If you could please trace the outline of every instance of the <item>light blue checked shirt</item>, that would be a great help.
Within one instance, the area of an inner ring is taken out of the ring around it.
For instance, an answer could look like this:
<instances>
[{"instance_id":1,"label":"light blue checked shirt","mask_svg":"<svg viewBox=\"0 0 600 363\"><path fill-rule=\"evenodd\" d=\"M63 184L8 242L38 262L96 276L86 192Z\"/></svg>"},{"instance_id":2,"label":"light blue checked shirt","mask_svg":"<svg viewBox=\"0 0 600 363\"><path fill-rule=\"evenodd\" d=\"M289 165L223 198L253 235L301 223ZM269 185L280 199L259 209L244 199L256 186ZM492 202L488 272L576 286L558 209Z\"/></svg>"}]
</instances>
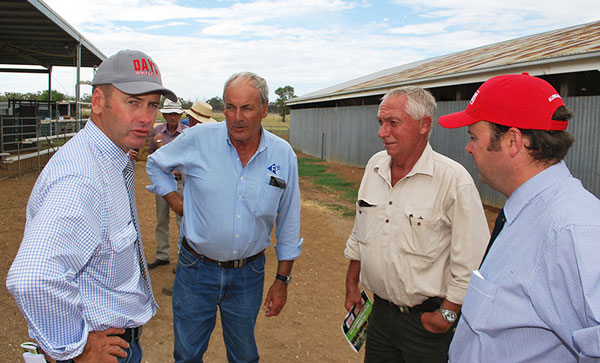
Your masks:
<instances>
[{"instance_id":1,"label":"light blue checked shirt","mask_svg":"<svg viewBox=\"0 0 600 363\"><path fill-rule=\"evenodd\" d=\"M152 185L146 188L162 196L176 190L176 182L172 175L172 170L178 170L185 176L184 199L183 233L196 251L213 259L224 261L240 259L254 255L269 246L274 219L276 222L276 234L277 242L275 249L279 260L294 260L300 255L302 240L299 240L300 220L300 199L296 156L289 143L262 128L259 148L243 169L236 151L228 136L225 122L194 126L184 130L181 135L149 156L146 166ZM285 182L285 187L274 186L271 178L276 178Z\"/></svg>"},{"instance_id":2,"label":"light blue checked shirt","mask_svg":"<svg viewBox=\"0 0 600 363\"><path fill-rule=\"evenodd\" d=\"M67 360L80 355L87 341L87 332L104 330L110 327L120 328L137 327L144 324L155 314L157 306L153 296L141 276L135 241L138 237L132 218L123 172L129 156L118 147L91 121L85 127L55 154L41 173L32 191L27 208L27 219L23 240L7 277L7 287L14 296L29 325L29 333L49 355L58 360Z\"/></svg>"},{"instance_id":3,"label":"light blue checked shirt","mask_svg":"<svg viewBox=\"0 0 600 363\"><path fill-rule=\"evenodd\" d=\"M565 163L561 162L546 169L529 180L512 193L505 205L506 223L491 248L480 270L473 273L462 309L462 315L450 348L450 362L538 362L542 363L600 362L600 201L583 188L579 180L572 177Z\"/></svg>"}]
</instances>

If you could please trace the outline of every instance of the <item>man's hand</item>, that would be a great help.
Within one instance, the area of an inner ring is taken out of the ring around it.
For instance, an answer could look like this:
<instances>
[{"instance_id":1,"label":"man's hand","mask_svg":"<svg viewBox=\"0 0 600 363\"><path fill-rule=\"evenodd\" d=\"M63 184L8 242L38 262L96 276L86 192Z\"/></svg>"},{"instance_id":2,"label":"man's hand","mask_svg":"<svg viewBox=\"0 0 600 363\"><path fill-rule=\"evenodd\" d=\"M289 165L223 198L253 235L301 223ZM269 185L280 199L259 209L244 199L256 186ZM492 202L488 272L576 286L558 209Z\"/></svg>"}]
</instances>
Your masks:
<instances>
[{"instance_id":1,"label":"man's hand","mask_svg":"<svg viewBox=\"0 0 600 363\"><path fill-rule=\"evenodd\" d=\"M157 146L157 148L163 147L164 143L162 139L162 135L160 133L156 135L155 135L152 140Z\"/></svg>"},{"instance_id":2,"label":"man's hand","mask_svg":"<svg viewBox=\"0 0 600 363\"><path fill-rule=\"evenodd\" d=\"M287 299L287 285L282 281L276 279L270 288L267 294L263 308L265 311L265 317L277 316L280 312L286 303Z\"/></svg>"},{"instance_id":3,"label":"man's hand","mask_svg":"<svg viewBox=\"0 0 600 363\"><path fill-rule=\"evenodd\" d=\"M135 149L130 149L129 148L128 153L130 160L135 161L139 161L139 150Z\"/></svg>"},{"instance_id":4,"label":"man's hand","mask_svg":"<svg viewBox=\"0 0 600 363\"><path fill-rule=\"evenodd\" d=\"M346 279L346 290L345 307L348 312L352 309L353 305L357 304L359 308L362 307L361 297L361 293L358 287L359 278L360 272L360 261L356 260L352 260L349 264Z\"/></svg>"},{"instance_id":5,"label":"man's hand","mask_svg":"<svg viewBox=\"0 0 600 363\"><path fill-rule=\"evenodd\" d=\"M454 324L448 323L443 317L439 310L436 310L432 312L426 312L421 314L421 321L424 328L429 331L433 333L444 333L448 331ZM458 313L461 309L461 305L453 303L447 300L444 300L441 306L445 309L454 311Z\"/></svg>"},{"instance_id":6,"label":"man's hand","mask_svg":"<svg viewBox=\"0 0 600 363\"><path fill-rule=\"evenodd\" d=\"M440 312L437 310L432 312L426 312L421 314L421 321L424 328L428 331L435 333L445 333L451 328L453 324L448 323L442 316Z\"/></svg>"},{"instance_id":7,"label":"man's hand","mask_svg":"<svg viewBox=\"0 0 600 363\"><path fill-rule=\"evenodd\" d=\"M281 280L275 279L274 283L271 286L267 294L263 308L265 311L265 317L277 316L283 308L287 300L287 284ZM287 276L291 275L294 260L282 260L278 262L277 273L284 276Z\"/></svg>"},{"instance_id":8,"label":"man's hand","mask_svg":"<svg viewBox=\"0 0 600 363\"><path fill-rule=\"evenodd\" d=\"M78 363L94 363L99 362L114 363L118 362L117 357L126 358L128 353L123 349L129 348L129 344L126 341L115 335L123 334L125 329L111 328L104 331L89 332L87 342L82 354L74 358L74 361Z\"/></svg>"}]
</instances>

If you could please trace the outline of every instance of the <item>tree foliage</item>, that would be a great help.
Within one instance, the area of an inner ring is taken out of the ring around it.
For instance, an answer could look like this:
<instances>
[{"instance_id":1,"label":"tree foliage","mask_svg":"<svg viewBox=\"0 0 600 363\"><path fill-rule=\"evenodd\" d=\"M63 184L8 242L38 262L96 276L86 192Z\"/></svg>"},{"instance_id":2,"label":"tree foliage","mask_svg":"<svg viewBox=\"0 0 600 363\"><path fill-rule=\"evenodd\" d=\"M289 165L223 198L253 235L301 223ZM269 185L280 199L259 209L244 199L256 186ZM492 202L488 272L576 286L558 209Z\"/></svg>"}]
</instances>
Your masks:
<instances>
[{"instance_id":1,"label":"tree foliage","mask_svg":"<svg viewBox=\"0 0 600 363\"><path fill-rule=\"evenodd\" d=\"M18 100L41 101L48 101L48 90L43 91L31 92L26 93L14 92L5 92L2 94L0 94L0 101L7 101L13 99ZM73 97L62 93L56 90L52 90L52 101L73 100Z\"/></svg>"},{"instance_id":2,"label":"tree foliage","mask_svg":"<svg viewBox=\"0 0 600 363\"><path fill-rule=\"evenodd\" d=\"M274 93L278 95L278 97L276 101L278 110L278 114L282 117L282 122L285 122L285 115L290 114L290 109L285 104L286 101L296 97L294 93L294 87L287 85L286 86L277 88Z\"/></svg>"},{"instance_id":3,"label":"tree foliage","mask_svg":"<svg viewBox=\"0 0 600 363\"><path fill-rule=\"evenodd\" d=\"M220 98L222 97L215 96L206 101L209 104L213 107L213 112L223 112L224 110L224 101Z\"/></svg>"}]
</instances>

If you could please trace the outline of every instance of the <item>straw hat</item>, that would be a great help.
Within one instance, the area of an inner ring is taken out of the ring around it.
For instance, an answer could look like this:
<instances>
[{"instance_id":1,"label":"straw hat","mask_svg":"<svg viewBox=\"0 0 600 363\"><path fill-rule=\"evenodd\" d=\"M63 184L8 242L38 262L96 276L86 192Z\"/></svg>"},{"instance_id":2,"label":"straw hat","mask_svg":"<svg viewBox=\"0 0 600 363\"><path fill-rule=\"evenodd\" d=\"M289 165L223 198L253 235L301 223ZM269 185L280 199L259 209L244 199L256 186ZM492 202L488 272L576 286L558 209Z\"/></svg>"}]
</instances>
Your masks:
<instances>
[{"instance_id":1,"label":"straw hat","mask_svg":"<svg viewBox=\"0 0 600 363\"><path fill-rule=\"evenodd\" d=\"M194 103L191 109L185 111L190 116L203 123L213 123L218 122L211 117L212 113L212 106L205 102L199 101Z\"/></svg>"}]
</instances>

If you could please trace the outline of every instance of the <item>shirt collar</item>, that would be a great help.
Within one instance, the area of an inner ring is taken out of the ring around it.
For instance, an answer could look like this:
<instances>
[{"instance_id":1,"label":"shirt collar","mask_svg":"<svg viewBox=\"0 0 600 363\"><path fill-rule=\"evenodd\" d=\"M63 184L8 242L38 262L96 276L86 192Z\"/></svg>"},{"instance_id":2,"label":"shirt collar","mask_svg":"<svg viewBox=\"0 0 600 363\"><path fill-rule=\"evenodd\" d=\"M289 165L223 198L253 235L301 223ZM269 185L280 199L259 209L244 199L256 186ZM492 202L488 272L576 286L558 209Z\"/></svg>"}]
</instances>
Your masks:
<instances>
[{"instance_id":1,"label":"shirt collar","mask_svg":"<svg viewBox=\"0 0 600 363\"><path fill-rule=\"evenodd\" d=\"M534 198L546 189L554 185L558 185L561 181L559 180L572 176L563 160L561 162L553 165L543 170L518 187L509 197L506 202L504 207L504 211L506 219L506 223L510 225L525 206Z\"/></svg>"},{"instance_id":2,"label":"shirt collar","mask_svg":"<svg viewBox=\"0 0 600 363\"><path fill-rule=\"evenodd\" d=\"M93 142L101 153L119 170L124 170L126 164L130 161L128 153L125 152L112 141L108 137L90 118L85 126L85 130L90 134L92 142Z\"/></svg>"},{"instance_id":3,"label":"shirt collar","mask_svg":"<svg viewBox=\"0 0 600 363\"><path fill-rule=\"evenodd\" d=\"M180 121L179 122L173 135L177 134L181 134L184 128ZM168 127L167 122L164 122L164 123L160 125L163 129L162 128L161 132L166 133L168 133Z\"/></svg>"},{"instance_id":4,"label":"shirt collar","mask_svg":"<svg viewBox=\"0 0 600 363\"><path fill-rule=\"evenodd\" d=\"M268 145L268 141L266 136L266 132L268 132L261 126L261 136L260 140L259 145L255 154L257 154L261 152L265 149L266 149ZM228 134L226 125L224 125L226 141L231 147L234 147ZM226 120L221 123L225 124Z\"/></svg>"},{"instance_id":5,"label":"shirt collar","mask_svg":"<svg viewBox=\"0 0 600 363\"><path fill-rule=\"evenodd\" d=\"M413 176L417 174L422 174L432 176L433 174L433 152L432 148L428 142L426 146L421 155L413 167L406 176L402 179ZM392 160L388 153L386 156L380 160L374 165L373 170L381 175L390 175L391 171L390 172L391 164Z\"/></svg>"}]
</instances>

